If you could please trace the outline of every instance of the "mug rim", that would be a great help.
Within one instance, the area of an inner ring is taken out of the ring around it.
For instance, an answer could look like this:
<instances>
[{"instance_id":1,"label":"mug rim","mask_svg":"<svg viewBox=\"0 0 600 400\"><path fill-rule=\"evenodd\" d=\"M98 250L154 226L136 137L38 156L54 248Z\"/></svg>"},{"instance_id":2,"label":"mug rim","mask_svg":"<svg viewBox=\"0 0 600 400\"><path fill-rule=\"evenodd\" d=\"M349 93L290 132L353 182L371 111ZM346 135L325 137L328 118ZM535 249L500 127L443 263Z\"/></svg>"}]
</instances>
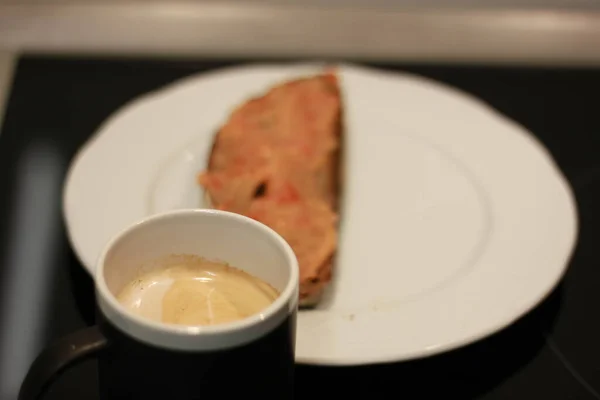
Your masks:
<instances>
[{"instance_id":1,"label":"mug rim","mask_svg":"<svg viewBox=\"0 0 600 400\"><path fill-rule=\"evenodd\" d=\"M106 313L103 306L108 306L111 314L123 317L124 322L129 321L140 328L156 333L173 335L181 338L198 337L217 337L226 334L232 334L258 327L267 321L272 320L285 309L286 315L290 312L287 308L292 304L297 305L298 301L299 270L296 256L288 243L276 232L266 225L243 215L221 210L207 209L177 209L151 215L131 224L112 237L106 245L97 260L95 275L95 285L98 296L96 301L107 318L114 323ZM114 246L133 231L162 220L185 216L195 217L203 215L211 215L236 221L242 224L250 225L273 239L283 252L290 275L287 283L276 300L267 307L260 313L235 321L221 324L206 326L195 325L191 326L157 322L134 314L121 304L109 289L104 276L106 257ZM190 347L182 344L181 348L187 349Z\"/></svg>"}]
</instances>

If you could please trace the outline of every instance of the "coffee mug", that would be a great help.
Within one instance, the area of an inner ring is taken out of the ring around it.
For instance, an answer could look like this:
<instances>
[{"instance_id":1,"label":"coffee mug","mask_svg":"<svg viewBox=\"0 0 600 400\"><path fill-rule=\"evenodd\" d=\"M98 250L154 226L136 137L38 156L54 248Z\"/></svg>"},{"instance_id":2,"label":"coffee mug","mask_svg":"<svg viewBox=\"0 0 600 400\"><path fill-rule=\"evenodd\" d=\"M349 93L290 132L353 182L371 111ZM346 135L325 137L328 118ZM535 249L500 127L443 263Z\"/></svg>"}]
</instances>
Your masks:
<instances>
[{"instance_id":1,"label":"coffee mug","mask_svg":"<svg viewBox=\"0 0 600 400\"><path fill-rule=\"evenodd\" d=\"M111 240L98 259L95 275L95 280L98 324L65 337L43 351L33 363L21 387L19 400L38 399L63 370L91 356L98 359L100 399L195 399L238 398L256 395L263 399L280 399L293 398L295 330L299 281L297 260L290 246L274 231L261 223L237 214L213 210L178 210L152 216L124 230ZM118 292L139 274L140 266L149 265L161 257L178 254L195 255L208 259L221 260L269 284L280 292L279 297L260 313L233 322L208 326L187 326L161 323L140 317L124 307L117 299Z\"/></svg>"}]
</instances>

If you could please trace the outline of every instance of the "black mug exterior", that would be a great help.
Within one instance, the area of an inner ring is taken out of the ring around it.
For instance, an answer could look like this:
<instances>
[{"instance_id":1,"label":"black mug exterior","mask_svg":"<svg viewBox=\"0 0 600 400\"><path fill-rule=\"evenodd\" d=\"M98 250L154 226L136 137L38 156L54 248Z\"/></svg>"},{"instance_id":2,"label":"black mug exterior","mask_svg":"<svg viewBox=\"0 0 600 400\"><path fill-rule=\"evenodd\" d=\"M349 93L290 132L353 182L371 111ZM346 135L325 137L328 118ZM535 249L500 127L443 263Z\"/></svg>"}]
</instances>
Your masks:
<instances>
[{"instance_id":1,"label":"black mug exterior","mask_svg":"<svg viewBox=\"0 0 600 400\"><path fill-rule=\"evenodd\" d=\"M296 310L292 310L288 316L271 331L249 343L229 349L193 352L161 348L140 342L114 326L102 313L98 313L99 326L89 328L66 337L45 351L36 359L21 388L18 400L31 400L41 398L48 387L64 370L84 359L94 356L98 359L100 398L104 400L113 399L151 399L155 398L181 400L216 398L240 398L237 396L256 396L262 399L292 399L294 395L294 354Z\"/></svg>"},{"instance_id":2,"label":"black mug exterior","mask_svg":"<svg viewBox=\"0 0 600 400\"><path fill-rule=\"evenodd\" d=\"M220 398L231 399L253 396L263 399L293 399L294 365L294 350L296 315L295 309L280 324L267 334L247 344L228 349L191 352L160 348L137 341L112 325L101 315L100 329L109 340L110 346L99 355L99 376L101 399L180 399L184 400Z\"/></svg>"}]
</instances>

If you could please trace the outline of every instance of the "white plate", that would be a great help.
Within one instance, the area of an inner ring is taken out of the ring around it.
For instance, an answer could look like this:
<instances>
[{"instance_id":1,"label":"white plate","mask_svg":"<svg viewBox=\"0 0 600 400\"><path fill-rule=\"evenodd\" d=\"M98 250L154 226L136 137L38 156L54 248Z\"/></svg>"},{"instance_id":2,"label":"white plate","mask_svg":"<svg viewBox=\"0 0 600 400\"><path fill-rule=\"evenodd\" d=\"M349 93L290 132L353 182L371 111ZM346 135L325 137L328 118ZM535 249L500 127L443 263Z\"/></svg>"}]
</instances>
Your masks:
<instances>
[{"instance_id":1,"label":"white plate","mask_svg":"<svg viewBox=\"0 0 600 400\"><path fill-rule=\"evenodd\" d=\"M376 363L422 357L467 344L503 328L536 305L550 292L563 275L575 242L577 226L576 210L570 189L548 154L525 130L469 96L422 78L344 65L339 70L345 98L345 191L341 215L341 237L334 280L318 309L299 313L296 360L303 363L333 365ZM135 101L113 115L75 158L64 189L64 213L71 242L85 267L93 273L94 262L105 242L124 226L160 210L203 207L203 194L196 182L196 174L205 167L213 135L235 106L282 80L317 72L318 65L237 67L192 77Z\"/></svg>"}]
</instances>

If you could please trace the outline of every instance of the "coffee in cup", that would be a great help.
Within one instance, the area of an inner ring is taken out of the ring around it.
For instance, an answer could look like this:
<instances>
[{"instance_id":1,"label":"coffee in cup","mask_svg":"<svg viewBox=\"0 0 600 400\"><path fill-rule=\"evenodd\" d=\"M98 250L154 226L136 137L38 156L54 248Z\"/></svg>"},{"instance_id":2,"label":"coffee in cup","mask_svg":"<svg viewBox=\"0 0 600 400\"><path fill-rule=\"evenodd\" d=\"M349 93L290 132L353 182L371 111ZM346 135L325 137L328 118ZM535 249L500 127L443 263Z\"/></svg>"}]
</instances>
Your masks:
<instances>
[{"instance_id":1,"label":"coffee in cup","mask_svg":"<svg viewBox=\"0 0 600 400\"><path fill-rule=\"evenodd\" d=\"M194 255L179 255L167 257L159 261L153 270L142 273L130 282L122 289L117 297L120 303L132 313L157 322L194 326L207 326L237 321L259 313L273 303L280 294L277 290L261 279L221 261L213 261Z\"/></svg>"}]
</instances>

